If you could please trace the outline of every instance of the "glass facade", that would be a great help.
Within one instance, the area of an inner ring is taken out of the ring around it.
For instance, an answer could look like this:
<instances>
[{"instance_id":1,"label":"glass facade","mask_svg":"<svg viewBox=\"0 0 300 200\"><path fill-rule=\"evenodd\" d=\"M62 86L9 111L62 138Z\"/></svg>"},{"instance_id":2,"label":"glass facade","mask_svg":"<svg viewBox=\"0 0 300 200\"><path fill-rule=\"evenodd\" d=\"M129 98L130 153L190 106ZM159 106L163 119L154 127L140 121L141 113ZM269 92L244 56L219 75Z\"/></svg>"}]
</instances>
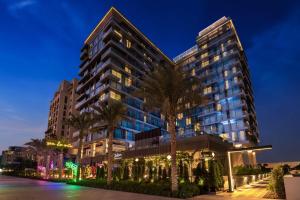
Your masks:
<instances>
[{"instance_id":1,"label":"glass facade","mask_svg":"<svg viewBox=\"0 0 300 200\"><path fill-rule=\"evenodd\" d=\"M247 61L241 44L231 19L224 17L219 20L199 33L197 38L196 45L182 54L174 58L175 63L183 67L185 71L190 71L192 76L198 76L202 81L202 90L203 94L208 100L208 104L193 109L192 113L186 113L178 119L178 128L179 132L186 136L205 133L212 134L217 134L225 139L237 144L252 145L256 143L258 139L258 134L255 110L254 109L253 95Z\"/></svg>"},{"instance_id":2,"label":"glass facade","mask_svg":"<svg viewBox=\"0 0 300 200\"><path fill-rule=\"evenodd\" d=\"M132 95L132 91L139 87L138 81L147 71L160 63L172 61L167 58L140 32L126 19L115 9L111 9L85 42L84 46L81 51L80 79L77 91L79 94L78 102L76 108L81 112L90 111L92 105L97 104L99 101L106 102L110 99L121 101L127 106L127 119L122 121L119 128L114 132L115 144L119 141L124 145L132 144L134 140L134 135L140 132L150 130L159 127L165 127L164 123L159 113L150 113L143 110L142 106L143 100L137 98ZM92 133L85 139L88 153L88 143L96 143L105 147L106 129L99 133Z\"/></svg>"}]
</instances>

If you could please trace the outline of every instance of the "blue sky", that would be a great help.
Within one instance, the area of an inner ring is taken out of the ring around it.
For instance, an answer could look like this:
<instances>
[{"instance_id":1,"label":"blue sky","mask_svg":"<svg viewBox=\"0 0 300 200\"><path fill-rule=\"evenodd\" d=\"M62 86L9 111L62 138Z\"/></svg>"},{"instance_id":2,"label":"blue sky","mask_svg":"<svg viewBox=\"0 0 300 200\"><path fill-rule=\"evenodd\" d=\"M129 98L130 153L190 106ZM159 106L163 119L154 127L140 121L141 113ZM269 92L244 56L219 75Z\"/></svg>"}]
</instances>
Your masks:
<instances>
[{"instance_id":1,"label":"blue sky","mask_svg":"<svg viewBox=\"0 0 300 200\"><path fill-rule=\"evenodd\" d=\"M268 161L287 160L296 160L300 158L297 150L300 145L300 134L298 126L300 94L299 64L300 52L300 5L295 1L235 1L227 0L225 4L221 1L160 1L156 0L138 1L126 1L118 0L114 1L44 0L0 0L0 137L0 151L11 145L21 145L31 138L42 138L47 125L47 118L50 100L60 81L77 76L80 50L84 40L111 6L115 6L162 50L170 57L174 57L194 44L197 33L211 23L223 16L229 16L233 19L248 57L255 96L255 102L262 144L272 144L274 149L259 156L260 160Z\"/></svg>"}]
</instances>

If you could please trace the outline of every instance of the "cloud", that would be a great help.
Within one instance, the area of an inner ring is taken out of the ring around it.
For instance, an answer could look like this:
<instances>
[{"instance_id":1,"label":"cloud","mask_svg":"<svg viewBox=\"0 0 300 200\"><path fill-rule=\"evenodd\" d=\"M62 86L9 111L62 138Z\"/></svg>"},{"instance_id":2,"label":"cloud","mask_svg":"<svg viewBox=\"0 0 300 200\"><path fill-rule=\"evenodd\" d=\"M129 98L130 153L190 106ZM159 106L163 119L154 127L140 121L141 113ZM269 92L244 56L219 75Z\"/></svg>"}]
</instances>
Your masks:
<instances>
[{"instance_id":1,"label":"cloud","mask_svg":"<svg viewBox=\"0 0 300 200\"><path fill-rule=\"evenodd\" d=\"M11 15L15 16L16 18L20 12L33 6L38 3L34 0L22 0L20 1L11 1L13 2L12 4L10 0L8 4L7 2L7 9Z\"/></svg>"}]
</instances>

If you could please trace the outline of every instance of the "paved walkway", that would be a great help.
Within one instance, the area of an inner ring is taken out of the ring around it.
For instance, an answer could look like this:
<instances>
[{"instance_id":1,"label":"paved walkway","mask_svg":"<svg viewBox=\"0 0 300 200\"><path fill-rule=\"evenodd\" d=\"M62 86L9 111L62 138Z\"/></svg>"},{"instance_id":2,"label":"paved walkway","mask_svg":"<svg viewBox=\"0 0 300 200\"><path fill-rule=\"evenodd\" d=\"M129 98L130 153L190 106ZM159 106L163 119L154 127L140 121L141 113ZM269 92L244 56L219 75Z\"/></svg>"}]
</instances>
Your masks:
<instances>
[{"instance_id":1,"label":"paved walkway","mask_svg":"<svg viewBox=\"0 0 300 200\"><path fill-rule=\"evenodd\" d=\"M63 183L57 183L35 180L3 176L0 175L0 200L173 200L175 199L162 197L131 193L100 189L84 187L71 185L67 185Z\"/></svg>"},{"instance_id":2,"label":"paved walkway","mask_svg":"<svg viewBox=\"0 0 300 200\"><path fill-rule=\"evenodd\" d=\"M216 195L203 195L195 197L192 199L210 200L214 200L223 199L225 200L230 199L249 200L265 200L267 199L263 198L268 191L267 192L267 187L269 180L270 179L265 179L254 183L250 184L237 189L235 192L231 193L225 192L219 193Z\"/></svg>"}]
</instances>

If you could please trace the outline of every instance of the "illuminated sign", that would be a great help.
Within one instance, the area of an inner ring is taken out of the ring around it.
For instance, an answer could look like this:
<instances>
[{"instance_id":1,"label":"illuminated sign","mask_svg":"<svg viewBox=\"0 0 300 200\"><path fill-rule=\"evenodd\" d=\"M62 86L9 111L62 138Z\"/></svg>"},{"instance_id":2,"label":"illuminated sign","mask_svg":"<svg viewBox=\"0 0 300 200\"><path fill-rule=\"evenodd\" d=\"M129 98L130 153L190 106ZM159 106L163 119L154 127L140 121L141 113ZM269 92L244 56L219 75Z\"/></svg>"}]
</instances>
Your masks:
<instances>
[{"instance_id":1,"label":"illuminated sign","mask_svg":"<svg viewBox=\"0 0 300 200\"><path fill-rule=\"evenodd\" d=\"M65 165L66 167L71 169L74 175L77 176L77 171L78 165L72 162L69 161L65 163Z\"/></svg>"},{"instance_id":2,"label":"illuminated sign","mask_svg":"<svg viewBox=\"0 0 300 200\"><path fill-rule=\"evenodd\" d=\"M114 159L118 160L116 159L122 159L122 154L120 153L115 153L114 155Z\"/></svg>"},{"instance_id":3,"label":"illuminated sign","mask_svg":"<svg viewBox=\"0 0 300 200\"><path fill-rule=\"evenodd\" d=\"M61 147L68 148L72 148L72 144L59 141L48 141L46 142L47 146L50 146Z\"/></svg>"}]
</instances>

